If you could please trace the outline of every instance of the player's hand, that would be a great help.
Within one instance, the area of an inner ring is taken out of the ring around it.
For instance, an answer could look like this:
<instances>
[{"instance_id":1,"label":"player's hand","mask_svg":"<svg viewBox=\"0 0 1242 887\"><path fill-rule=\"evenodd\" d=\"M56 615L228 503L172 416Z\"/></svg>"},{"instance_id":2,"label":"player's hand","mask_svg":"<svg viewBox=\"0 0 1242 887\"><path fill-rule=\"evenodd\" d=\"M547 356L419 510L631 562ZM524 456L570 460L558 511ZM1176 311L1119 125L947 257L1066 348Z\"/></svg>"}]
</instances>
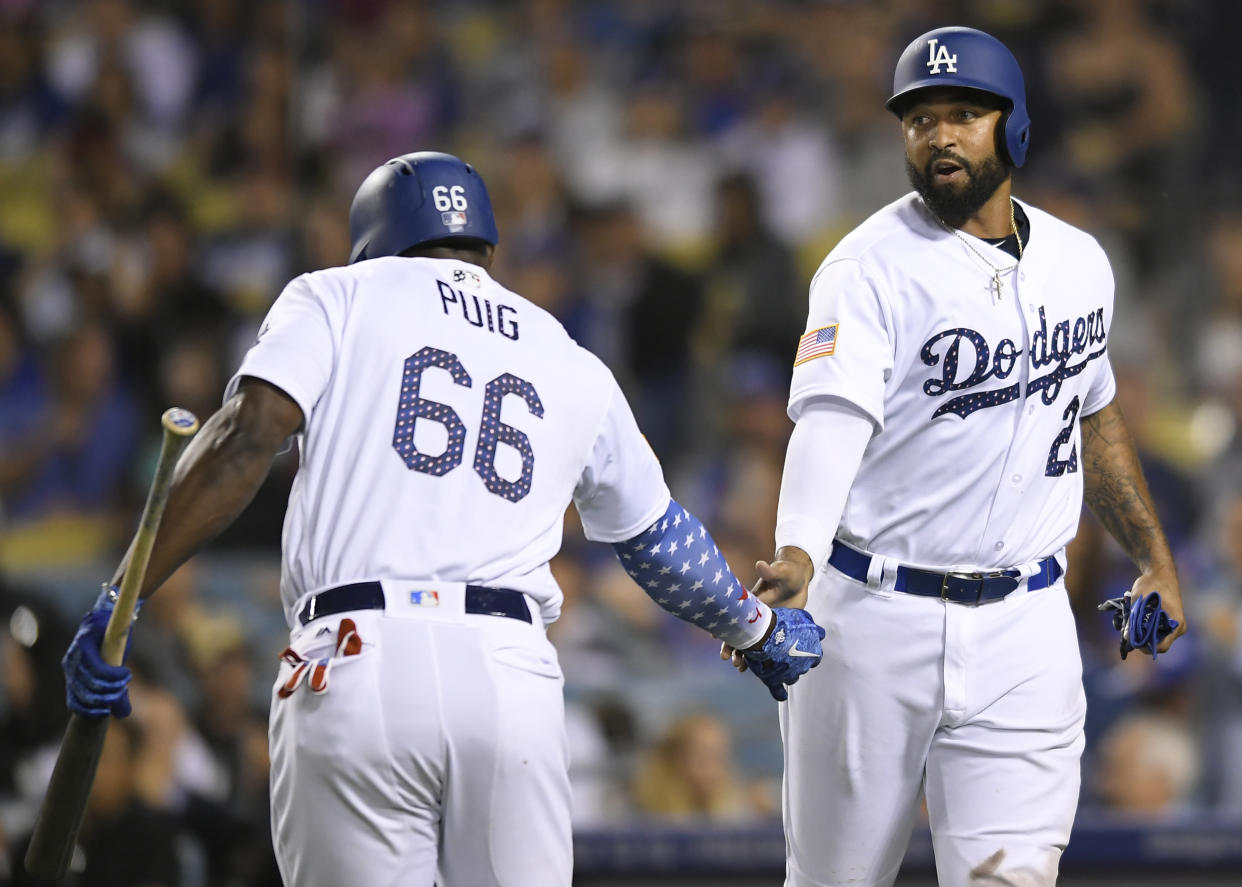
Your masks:
<instances>
[{"instance_id":1,"label":"player's hand","mask_svg":"<svg viewBox=\"0 0 1242 887\"><path fill-rule=\"evenodd\" d=\"M773 623L763 641L736 654L744 659L754 673L768 688L774 699L784 701L788 699L787 685L791 685L822 660L822 642L826 631L816 624L808 612L802 609L773 607Z\"/></svg>"},{"instance_id":2,"label":"player's hand","mask_svg":"<svg viewBox=\"0 0 1242 887\"><path fill-rule=\"evenodd\" d=\"M751 592L771 606L802 608L806 605L809 583L815 570L810 557L799 547L785 546L778 550L776 558L771 562L758 561L755 566L758 579Z\"/></svg>"},{"instance_id":3,"label":"player's hand","mask_svg":"<svg viewBox=\"0 0 1242 887\"><path fill-rule=\"evenodd\" d=\"M1100 605L1097 609L1113 611L1113 626L1120 631L1120 655L1123 660L1134 650L1151 654L1153 659L1160 653L1166 652L1176 638L1185 632L1184 613L1175 574L1171 570L1164 572L1150 570L1145 572L1124 596L1111 599Z\"/></svg>"},{"instance_id":4,"label":"player's hand","mask_svg":"<svg viewBox=\"0 0 1242 887\"><path fill-rule=\"evenodd\" d=\"M1187 628L1178 579L1175 569L1171 567L1165 568L1153 568L1146 571L1137 579L1131 589L1130 596L1132 601L1137 601L1140 595L1145 596L1154 591L1160 593L1160 603L1162 608L1172 622L1176 622L1176 626L1159 644L1155 652L1162 653L1167 651L1175 640L1186 632Z\"/></svg>"},{"instance_id":5,"label":"player's hand","mask_svg":"<svg viewBox=\"0 0 1242 887\"><path fill-rule=\"evenodd\" d=\"M803 608L807 600L809 583L814 570L811 558L801 548L786 546L778 550L776 558L772 562L756 561L756 572L759 578L750 591L770 606L777 607ZM722 643L720 654L721 660L730 661L740 673L748 669L747 660L741 653L730 646Z\"/></svg>"},{"instance_id":6,"label":"player's hand","mask_svg":"<svg viewBox=\"0 0 1242 887\"><path fill-rule=\"evenodd\" d=\"M127 667L110 665L102 659L101 646L114 603L106 587L93 608L84 615L77 632L62 660L66 683L66 702L70 711L88 718L101 718L110 714L119 718L127 717L131 711L127 688L132 674ZM131 641L127 640L126 654Z\"/></svg>"}]
</instances>

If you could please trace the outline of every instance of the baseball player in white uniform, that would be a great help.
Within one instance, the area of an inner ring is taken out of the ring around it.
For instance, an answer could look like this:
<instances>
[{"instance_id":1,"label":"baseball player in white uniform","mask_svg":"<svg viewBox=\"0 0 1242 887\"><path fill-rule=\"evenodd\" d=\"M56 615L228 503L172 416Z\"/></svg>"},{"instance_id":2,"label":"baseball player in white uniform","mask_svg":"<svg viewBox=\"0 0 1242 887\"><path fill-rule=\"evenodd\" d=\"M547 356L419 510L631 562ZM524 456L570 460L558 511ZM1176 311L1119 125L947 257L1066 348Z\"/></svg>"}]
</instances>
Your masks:
<instances>
[{"instance_id":1,"label":"baseball player in white uniform","mask_svg":"<svg viewBox=\"0 0 1242 887\"><path fill-rule=\"evenodd\" d=\"M142 593L150 594L177 565L234 519L255 492L283 441L296 437L300 459L283 532L282 598L292 633L274 687L270 725L274 845L283 876L295 887L339 887L346 884L458 887L568 887L573 869L561 671L543 628L560 614L562 595L547 565L561 544L563 511L573 501L589 538L613 544L627 571L661 606L747 652L750 663L778 700L797 677L819 662L822 632L801 609L770 609L741 586L699 520L671 499L660 469L609 369L573 342L553 316L492 280L487 271L498 238L486 189L474 169L451 155L423 152L390 160L365 180L351 208L352 263L298 277L279 296L227 390L225 406L207 422L180 463ZM126 673L73 655L70 706L86 715L124 714ZM90 629L107 609L103 602L86 619L74 645L95 645Z\"/></svg>"},{"instance_id":2,"label":"baseball player in white uniform","mask_svg":"<svg viewBox=\"0 0 1242 887\"><path fill-rule=\"evenodd\" d=\"M785 747L784 804L788 887L893 885L923 798L930 818L939 882L944 885L1053 885L1078 799L1085 705L1075 629L1064 584L1065 546L1075 534L1083 498L1141 569L1133 592L1159 590L1177 628L1159 644L1163 651L1185 628L1176 572L1114 395L1107 349L1114 285L1106 255L1090 235L1011 197L1012 169L1024 163L1030 126L1019 64L1001 43L980 31L952 26L921 35L900 56L888 107L900 118L913 192L876 213L834 247L812 280L807 330L797 349L788 410L796 425L789 444L779 507L776 559L760 567L762 597L807 608L826 630L824 665L793 689L779 716Z\"/></svg>"}]
</instances>

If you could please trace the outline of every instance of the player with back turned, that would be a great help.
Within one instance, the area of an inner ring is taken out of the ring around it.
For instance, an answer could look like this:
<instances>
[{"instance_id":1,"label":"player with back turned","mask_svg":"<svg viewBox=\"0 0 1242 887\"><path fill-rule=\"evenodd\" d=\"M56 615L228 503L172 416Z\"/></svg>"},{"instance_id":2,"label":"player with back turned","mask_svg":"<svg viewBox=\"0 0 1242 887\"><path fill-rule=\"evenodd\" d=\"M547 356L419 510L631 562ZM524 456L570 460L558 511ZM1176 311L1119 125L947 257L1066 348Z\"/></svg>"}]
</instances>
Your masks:
<instances>
[{"instance_id":1,"label":"player with back turned","mask_svg":"<svg viewBox=\"0 0 1242 887\"><path fill-rule=\"evenodd\" d=\"M1020 67L1000 41L974 29L951 27L928 32L910 44L897 63L890 109L899 119L913 192L880 210L837 244L812 279L807 330L797 350L788 411L796 425L787 450L773 563L759 565L763 598L807 608L827 631L823 665L792 689L779 714L785 747L785 820L788 887L891 886L925 796L940 884L1053 885L1071 828L1079 791L1085 705L1075 628L1064 584L1064 551L1076 531L1083 499L1141 570L1130 594L1152 624L1163 627L1149 653L1164 651L1185 628L1176 571L1119 408L1107 352L1114 284L1106 256L1091 236L1011 196L1012 171L1024 163L1030 127Z\"/></svg>"},{"instance_id":2,"label":"player with back turned","mask_svg":"<svg viewBox=\"0 0 1242 887\"><path fill-rule=\"evenodd\" d=\"M226 393L225 405L205 425L179 464L141 594L149 596L180 563L235 519L251 498L286 439L297 438L300 459L283 533L282 599L292 632L273 691L270 729L274 845L285 882L302 887L354 884L459 887L568 887L573 865L561 671L543 628L558 617L563 597L547 564L560 547L563 513L572 500L589 539L611 543L626 570L657 603L745 653L775 698L819 660L821 631L801 609L770 609L740 585L701 523L671 498L658 463L609 370L572 341L554 317L491 279L488 270L498 238L485 186L473 168L451 155L423 152L397 158L376 169L359 188L350 213L351 264L300 276L276 300ZM71 708L90 717L126 713L125 670L101 665L93 652L107 597L86 619L66 661Z\"/></svg>"}]
</instances>

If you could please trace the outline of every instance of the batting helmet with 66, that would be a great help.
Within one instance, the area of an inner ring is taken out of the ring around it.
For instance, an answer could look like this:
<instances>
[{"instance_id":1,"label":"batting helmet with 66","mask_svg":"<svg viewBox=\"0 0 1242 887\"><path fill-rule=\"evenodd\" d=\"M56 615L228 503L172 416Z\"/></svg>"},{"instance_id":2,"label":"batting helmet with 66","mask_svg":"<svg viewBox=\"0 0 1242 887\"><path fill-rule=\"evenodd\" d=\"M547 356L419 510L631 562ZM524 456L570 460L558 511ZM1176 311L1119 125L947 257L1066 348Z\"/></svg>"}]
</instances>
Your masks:
<instances>
[{"instance_id":1,"label":"batting helmet with 66","mask_svg":"<svg viewBox=\"0 0 1242 887\"><path fill-rule=\"evenodd\" d=\"M886 108L901 116L905 97L917 90L934 87L959 87L980 90L1003 99L1009 105L1002 118L1003 133L1002 146L1015 168L1023 166L1029 142L1030 119L1027 111L1023 76L1017 60L1004 44L985 32L963 26L951 26L933 30L918 37L905 48L896 65L892 97L886 103Z\"/></svg>"},{"instance_id":2,"label":"batting helmet with 66","mask_svg":"<svg viewBox=\"0 0 1242 887\"><path fill-rule=\"evenodd\" d=\"M351 263L379 257L397 255L413 247L428 243L460 240L481 241L494 246L498 241L498 233L485 184L472 166L450 154L435 152L415 152L389 160L369 174L357 191L350 209Z\"/></svg>"}]
</instances>

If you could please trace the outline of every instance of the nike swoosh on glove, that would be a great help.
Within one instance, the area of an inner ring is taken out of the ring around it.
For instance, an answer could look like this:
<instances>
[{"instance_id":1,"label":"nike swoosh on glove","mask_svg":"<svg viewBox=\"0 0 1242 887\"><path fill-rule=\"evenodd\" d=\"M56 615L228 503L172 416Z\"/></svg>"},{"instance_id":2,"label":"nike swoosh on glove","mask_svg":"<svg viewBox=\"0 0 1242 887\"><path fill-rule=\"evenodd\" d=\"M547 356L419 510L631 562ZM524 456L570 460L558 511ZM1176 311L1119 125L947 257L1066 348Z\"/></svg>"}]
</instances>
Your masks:
<instances>
[{"instance_id":1,"label":"nike swoosh on glove","mask_svg":"<svg viewBox=\"0 0 1242 887\"><path fill-rule=\"evenodd\" d=\"M127 667L110 665L102 659L101 646L114 604L106 587L93 608L85 614L62 662L66 683L66 703L70 711L88 718L99 718L111 715L122 719L132 712L127 688L132 674ZM127 655L132 636L125 642Z\"/></svg>"},{"instance_id":2,"label":"nike swoosh on glove","mask_svg":"<svg viewBox=\"0 0 1242 887\"><path fill-rule=\"evenodd\" d=\"M1113 610L1112 619L1114 627L1120 632L1120 654L1123 661L1131 650L1150 653L1153 659L1157 658L1159 643L1179 625L1178 621L1170 618L1163 609L1159 592L1152 592L1145 596L1140 595L1132 600L1130 592L1121 597L1110 599L1096 607L1100 611Z\"/></svg>"},{"instance_id":3,"label":"nike swoosh on glove","mask_svg":"<svg viewBox=\"0 0 1242 887\"><path fill-rule=\"evenodd\" d=\"M775 624L763 645L757 649L741 651L750 669L768 688L774 699L784 701L788 699L787 685L792 684L822 660L822 642L826 631L816 624L808 612L802 609L792 608L772 608Z\"/></svg>"}]
</instances>

